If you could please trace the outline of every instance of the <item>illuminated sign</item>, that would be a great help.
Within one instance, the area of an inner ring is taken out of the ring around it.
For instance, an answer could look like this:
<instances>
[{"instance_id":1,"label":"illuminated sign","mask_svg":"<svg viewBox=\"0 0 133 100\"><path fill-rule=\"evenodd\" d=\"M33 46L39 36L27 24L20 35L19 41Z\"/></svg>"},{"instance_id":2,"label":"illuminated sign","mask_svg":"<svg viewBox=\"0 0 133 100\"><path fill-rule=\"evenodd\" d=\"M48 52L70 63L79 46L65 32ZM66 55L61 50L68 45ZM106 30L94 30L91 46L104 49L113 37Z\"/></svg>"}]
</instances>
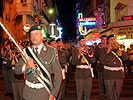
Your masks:
<instances>
[{"instance_id":1,"label":"illuminated sign","mask_svg":"<svg viewBox=\"0 0 133 100\"><path fill-rule=\"evenodd\" d=\"M46 30L43 28L41 29L43 37L46 37Z\"/></svg>"},{"instance_id":2,"label":"illuminated sign","mask_svg":"<svg viewBox=\"0 0 133 100\"><path fill-rule=\"evenodd\" d=\"M83 14L82 13L78 13L78 18L83 18Z\"/></svg>"},{"instance_id":3,"label":"illuminated sign","mask_svg":"<svg viewBox=\"0 0 133 100\"><path fill-rule=\"evenodd\" d=\"M128 20L133 20L133 16L126 16L122 17L122 19L123 21Z\"/></svg>"},{"instance_id":4,"label":"illuminated sign","mask_svg":"<svg viewBox=\"0 0 133 100\"><path fill-rule=\"evenodd\" d=\"M94 17L90 17L86 18L79 18L78 21L96 21L96 18Z\"/></svg>"},{"instance_id":5,"label":"illuminated sign","mask_svg":"<svg viewBox=\"0 0 133 100\"><path fill-rule=\"evenodd\" d=\"M78 16L78 21L79 27L78 25L79 29L80 35L84 35L88 34L87 27L88 26L95 26L97 24L96 19L96 17L89 17L83 18L83 14L81 13L79 13Z\"/></svg>"},{"instance_id":6,"label":"illuminated sign","mask_svg":"<svg viewBox=\"0 0 133 100\"><path fill-rule=\"evenodd\" d=\"M91 22L87 21L85 22L81 22L78 24L84 26L89 25L96 25L96 22Z\"/></svg>"},{"instance_id":7,"label":"illuminated sign","mask_svg":"<svg viewBox=\"0 0 133 100\"><path fill-rule=\"evenodd\" d=\"M29 24L25 24L23 27L23 29L25 32L29 32L30 28L30 25Z\"/></svg>"},{"instance_id":8,"label":"illuminated sign","mask_svg":"<svg viewBox=\"0 0 133 100\"><path fill-rule=\"evenodd\" d=\"M58 38L62 38L62 32L63 28L61 27L57 27L57 36Z\"/></svg>"},{"instance_id":9,"label":"illuminated sign","mask_svg":"<svg viewBox=\"0 0 133 100\"><path fill-rule=\"evenodd\" d=\"M122 39L126 39L126 35L121 35L123 36L118 36L117 38L118 40Z\"/></svg>"}]
</instances>

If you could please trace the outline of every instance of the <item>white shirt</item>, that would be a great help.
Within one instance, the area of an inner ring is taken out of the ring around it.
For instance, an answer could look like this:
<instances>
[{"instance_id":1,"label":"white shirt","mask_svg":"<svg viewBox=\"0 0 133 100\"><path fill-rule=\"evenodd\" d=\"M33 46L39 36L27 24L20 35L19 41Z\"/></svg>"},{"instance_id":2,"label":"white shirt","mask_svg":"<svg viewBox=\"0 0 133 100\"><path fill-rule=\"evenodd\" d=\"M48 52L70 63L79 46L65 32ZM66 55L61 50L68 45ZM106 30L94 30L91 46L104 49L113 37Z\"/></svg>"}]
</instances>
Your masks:
<instances>
[{"instance_id":1,"label":"white shirt","mask_svg":"<svg viewBox=\"0 0 133 100\"><path fill-rule=\"evenodd\" d=\"M43 47L44 46L42 42L39 46L38 46L33 46L34 51L36 52L36 48L35 50L36 47L39 48L37 50L39 55L40 54ZM26 72L25 71L26 64L24 64L22 68L22 72ZM45 47L44 49L46 49Z\"/></svg>"},{"instance_id":2,"label":"white shirt","mask_svg":"<svg viewBox=\"0 0 133 100\"><path fill-rule=\"evenodd\" d=\"M44 46L42 42L39 46L35 46L33 46L35 53L36 51L35 47L36 48L37 47L38 49L37 48L38 54L40 54L43 47Z\"/></svg>"}]
</instances>

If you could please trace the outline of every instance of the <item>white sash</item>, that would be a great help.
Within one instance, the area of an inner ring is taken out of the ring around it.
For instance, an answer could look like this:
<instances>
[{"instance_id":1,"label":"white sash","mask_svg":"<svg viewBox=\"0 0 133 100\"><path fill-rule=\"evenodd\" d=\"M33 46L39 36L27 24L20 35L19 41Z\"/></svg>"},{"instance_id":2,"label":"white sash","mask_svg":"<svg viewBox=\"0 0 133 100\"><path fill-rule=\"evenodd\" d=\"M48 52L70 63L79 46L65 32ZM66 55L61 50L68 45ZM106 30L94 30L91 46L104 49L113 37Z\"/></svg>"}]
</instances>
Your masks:
<instances>
[{"instance_id":1,"label":"white sash","mask_svg":"<svg viewBox=\"0 0 133 100\"><path fill-rule=\"evenodd\" d=\"M34 57L34 59L37 61L38 64L39 64L42 69L45 71L45 72L48 76L49 77L50 81L47 78L44 77L42 73L39 75L40 77L38 77L37 75L34 75L40 82L44 86L48 93L50 94L50 91L44 82L43 82L43 80L47 83L52 87L52 84L51 84L51 78L49 73L45 67L44 66L39 60L36 56L30 47L28 47L29 52L29 50L33 57ZM26 52L26 49L24 49L24 53L28 56ZM41 78L40 78L41 77ZM42 79L43 79L43 80Z\"/></svg>"}]
</instances>

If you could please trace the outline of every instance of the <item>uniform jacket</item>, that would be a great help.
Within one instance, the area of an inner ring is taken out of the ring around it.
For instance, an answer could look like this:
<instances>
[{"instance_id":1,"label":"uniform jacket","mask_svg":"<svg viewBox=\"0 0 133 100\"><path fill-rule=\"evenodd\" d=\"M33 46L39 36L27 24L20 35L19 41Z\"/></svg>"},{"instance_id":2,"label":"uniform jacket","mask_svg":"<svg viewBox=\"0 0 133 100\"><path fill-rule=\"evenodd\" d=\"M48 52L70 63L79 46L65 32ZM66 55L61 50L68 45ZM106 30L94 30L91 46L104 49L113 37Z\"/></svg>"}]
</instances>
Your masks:
<instances>
[{"instance_id":1,"label":"uniform jacket","mask_svg":"<svg viewBox=\"0 0 133 100\"><path fill-rule=\"evenodd\" d=\"M66 55L64 50L58 50L58 54L59 60L60 63L62 68L65 69L65 67L66 66L62 65L67 63Z\"/></svg>"},{"instance_id":2,"label":"uniform jacket","mask_svg":"<svg viewBox=\"0 0 133 100\"><path fill-rule=\"evenodd\" d=\"M51 76L51 73L55 73L54 74L53 86L51 94L55 96L56 97L58 93L59 90L62 77L61 70L61 65L60 67L59 61L57 57L55 59L52 63L48 64L52 56L55 55L55 51L56 52L54 48L47 46L43 46L42 50L41 51L40 55L38 55L39 59L42 59L46 65L47 66L45 66ZM46 88L37 89L31 88L26 85L25 84L24 91L23 95L25 100L48 100L49 96L48 92L44 89ZM14 66L16 66L15 69L15 73L17 74L21 74L22 72L22 67L24 64L24 62L22 58L21 58L17 64ZM33 83L41 83L35 78L33 73L27 75L26 74L25 79Z\"/></svg>"},{"instance_id":3,"label":"uniform jacket","mask_svg":"<svg viewBox=\"0 0 133 100\"><path fill-rule=\"evenodd\" d=\"M121 63L119 59L111 52L107 53L105 48L103 48L100 50L100 54L99 58L100 62L101 62L105 65L111 67L121 67ZM122 70L118 71L111 71L104 69L104 78L107 79L120 79L124 78L124 72ZM123 61L127 60L128 59L128 55L123 51L122 52L122 56L119 56L119 58ZM117 54L118 49L113 49L112 51L116 53Z\"/></svg>"},{"instance_id":4,"label":"uniform jacket","mask_svg":"<svg viewBox=\"0 0 133 100\"><path fill-rule=\"evenodd\" d=\"M12 82L24 82L24 74L19 74L19 75L15 73L13 68L12 69L11 74L11 78ZM15 62L16 64L21 56L16 56L14 60L15 60ZM12 67L16 67L14 65ZM16 59L17 59L17 60L16 61Z\"/></svg>"},{"instance_id":5,"label":"uniform jacket","mask_svg":"<svg viewBox=\"0 0 133 100\"><path fill-rule=\"evenodd\" d=\"M102 70L103 72L104 67L103 69L104 66L100 61L99 59L100 51L103 47L102 48L102 44L98 44L100 45L96 46L95 50L94 55L96 59L96 70L101 72Z\"/></svg>"},{"instance_id":6,"label":"uniform jacket","mask_svg":"<svg viewBox=\"0 0 133 100\"><path fill-rule=\"evenodd\" d=\"M86 79L92 77L90 69L84 69L76 68L75 75L75 79ZM78 50L76 48L73 50L72 57L72 64L77 66L78 65L87 65L87 63L81 63L82 56L80 56L79 60L78 57ZM95 62L95 57L90 57L87 55L85 56L88 61L90 64Z\"/></svg>"}]
</instances>

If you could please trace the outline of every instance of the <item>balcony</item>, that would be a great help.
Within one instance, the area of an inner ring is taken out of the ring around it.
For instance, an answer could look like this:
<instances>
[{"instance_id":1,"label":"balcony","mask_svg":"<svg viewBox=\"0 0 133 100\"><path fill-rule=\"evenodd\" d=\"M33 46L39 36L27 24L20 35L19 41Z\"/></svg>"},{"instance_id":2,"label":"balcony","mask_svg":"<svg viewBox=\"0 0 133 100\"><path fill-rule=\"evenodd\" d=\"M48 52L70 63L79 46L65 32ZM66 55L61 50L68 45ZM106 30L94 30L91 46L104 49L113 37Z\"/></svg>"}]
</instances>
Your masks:
<instances>
[{"instance_id":1,"label":"balcony","mask_svg":"<svg viewBox=\"0 0 133 100\"><path fill-rule=\"evenodd\" d=\"M11 20L15 20L16 17L20 15L31 15L32 14L32 10L31 3L15 3L14 5L13 3L11 10L12 8L11 13Z\"/></svg>"}]
</instances>

